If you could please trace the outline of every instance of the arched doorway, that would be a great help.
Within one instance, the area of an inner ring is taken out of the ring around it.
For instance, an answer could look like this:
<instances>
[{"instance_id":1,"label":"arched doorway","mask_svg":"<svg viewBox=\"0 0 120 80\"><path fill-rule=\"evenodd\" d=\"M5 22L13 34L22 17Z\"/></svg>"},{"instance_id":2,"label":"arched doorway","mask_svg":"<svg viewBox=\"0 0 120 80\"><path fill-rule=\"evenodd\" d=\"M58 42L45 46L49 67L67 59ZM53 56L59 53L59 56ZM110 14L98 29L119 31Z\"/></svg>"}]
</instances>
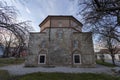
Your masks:
<instances>
[{"instance_id":1,"label":"arched doorway","mask_svg":"<svg viewBox=\"0 0 120 80\"><path fill-rule=\"evenodd\" d=\"M81 52L78 50L74 50L76 51L73 51L72 55L72 59L73 65L80 64L81 64Z\"/></svg>"}]
</instances>

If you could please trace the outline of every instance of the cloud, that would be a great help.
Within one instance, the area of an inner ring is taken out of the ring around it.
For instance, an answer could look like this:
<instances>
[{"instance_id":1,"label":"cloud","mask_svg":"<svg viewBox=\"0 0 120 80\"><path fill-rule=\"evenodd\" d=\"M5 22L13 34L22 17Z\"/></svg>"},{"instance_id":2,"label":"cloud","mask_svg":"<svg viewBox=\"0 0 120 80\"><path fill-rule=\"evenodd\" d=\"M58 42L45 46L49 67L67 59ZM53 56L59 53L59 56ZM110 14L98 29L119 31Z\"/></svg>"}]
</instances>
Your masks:
<instances>
[{"instance_id":1,"label":"cloud","mask_svg":"<svg viewBox=\"0 0 120 80\"><path fill-rule=\"evenodd\" d=\"M57 8L56 4L56 0L46 0L48 1L44 0L36 0L38 3L40 5L36 8L39 8L39 12L41 12L45 14L46 15L56 14L57 10L56 12L56 6Z\"/></svg>"},{"instance_id":2,"label":"cloud","mask_svg":"<svg viewBox=\"0 0 120 80\"><path fill-rule=\"evenodd\" d=\"M74 0L76 1L70 1L69 4L68 13L70 13L75 16L76 16L76 15L78 8L78 0Z\"/></svg>"},{"instance_id":3,"label":"cloud","mask_svg":"<svg viewBox=\"0 0 120 80\"><path fill-rule=\"evenodd\" d=\"M30 12L29 8L25 7L26 12L30 14L31 14L31 10Z\"/></svg>"},{"instance_id":4,"label":"cloud","mask_svg":"<svg viewBox=\"0 0 120 80\"><path fill-rule=\"evenodd\" d=\"M12 4L11 0L4 0L8 2L6 3L13 5L11 6L16 6L16 7L20 12L20 16L18 16L18 19L21 20L28 20L32 21L32 23L36 31L40 30L38 28L39 23L43 21L45 18L46 17L49 15L74 15L72 16L76 17L76 13L78 9L77 2L78 0L71 1L69 0L29 0L29 2L24 5L22 5L22 4L18 2L13 2Z\"/></svg>"}]
</instances>

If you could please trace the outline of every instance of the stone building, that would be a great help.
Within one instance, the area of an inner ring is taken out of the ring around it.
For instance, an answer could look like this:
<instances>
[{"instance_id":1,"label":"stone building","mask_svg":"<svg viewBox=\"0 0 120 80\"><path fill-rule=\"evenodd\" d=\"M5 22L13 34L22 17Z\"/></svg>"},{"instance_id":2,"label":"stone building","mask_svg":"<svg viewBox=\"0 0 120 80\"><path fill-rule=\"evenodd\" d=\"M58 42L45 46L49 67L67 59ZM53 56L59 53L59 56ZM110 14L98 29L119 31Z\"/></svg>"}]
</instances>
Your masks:
<instances>
[{"instance_id":1,"label":"stone building","mask_svg":"<svg viewBox=\"0 0 120 80\"><path fill-rule=\"evenodd\" d=\"M92 33L90 32L82 32L82 26L83 26L81 22L80 22L72 16L48 16L40 25L39 24L41 31L37 33L30 33L29 42L28 50L29 48L29 54L26 60L25 65L26 66L62 66L80 67L93 67L95 66L95 62L92 38Z\"/></svg>"}]
</instances>

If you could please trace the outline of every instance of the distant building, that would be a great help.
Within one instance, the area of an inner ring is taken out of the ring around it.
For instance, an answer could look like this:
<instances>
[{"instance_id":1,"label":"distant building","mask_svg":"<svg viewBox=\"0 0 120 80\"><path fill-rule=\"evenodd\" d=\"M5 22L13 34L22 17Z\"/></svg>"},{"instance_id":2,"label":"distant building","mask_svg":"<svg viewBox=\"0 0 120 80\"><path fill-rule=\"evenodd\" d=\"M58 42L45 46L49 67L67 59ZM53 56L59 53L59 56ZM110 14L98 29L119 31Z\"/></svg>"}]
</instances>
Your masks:
<instances>
[{"instance_id":1,"label":"distant building","mask_svg":"<svg viewBox=\"0 0 120 80\"><path fill-rule=\"evenodd\" d=\"M29 42L29 47L28 53L29 53L27 58L26 61L25 65L28 66L64 66L81 67L94 67L95 65L95 57L93 47L92 37L92 33L90 32L82 32L82 26L83 26L81 22L80 22L72 16L49 16L39 25L41 29L41 32L35 33L30 33Z\"/></svg>"},{"instance_id":2,"label":"distant building","mask_svg":"<svg viewBox=\"0 0 120 80\"><path fill-rule=\"evenodd\" d=\"M110 52L109 53L108 49L101 49L100 51L96 53L96 55L97 59L101 59L101 56L104 56L104 59L107 60L112 60L112 58ZM118 51L115 55L115 60L120 61L120 48L117 48Z\"/></svg>"}]
</instances>

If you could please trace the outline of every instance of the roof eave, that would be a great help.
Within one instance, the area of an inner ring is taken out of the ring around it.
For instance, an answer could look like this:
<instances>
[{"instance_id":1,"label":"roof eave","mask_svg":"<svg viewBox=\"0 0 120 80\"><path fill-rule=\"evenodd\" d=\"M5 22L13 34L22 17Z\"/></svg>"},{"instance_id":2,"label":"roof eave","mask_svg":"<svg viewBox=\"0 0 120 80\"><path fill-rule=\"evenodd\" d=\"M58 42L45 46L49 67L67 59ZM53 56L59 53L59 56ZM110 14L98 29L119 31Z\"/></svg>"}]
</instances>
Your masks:
<instances>
[{"instance_id":1,"label":"roof eave","mask_svg":"<svg viewBox=\"0 0 120 80\"><path fill-rule=\"evenodd\" d=\"M50 17L58 17L62 16L63 17L70 17L74 19L79 25L81 25L82 28L83 24L74 17L72 15L68 16L64 16L60 15L56 16L52 15L48 15L39 25L40 28L44 23L45 22L48 20L49 20Z\"/></svg>"}]
</instances>

